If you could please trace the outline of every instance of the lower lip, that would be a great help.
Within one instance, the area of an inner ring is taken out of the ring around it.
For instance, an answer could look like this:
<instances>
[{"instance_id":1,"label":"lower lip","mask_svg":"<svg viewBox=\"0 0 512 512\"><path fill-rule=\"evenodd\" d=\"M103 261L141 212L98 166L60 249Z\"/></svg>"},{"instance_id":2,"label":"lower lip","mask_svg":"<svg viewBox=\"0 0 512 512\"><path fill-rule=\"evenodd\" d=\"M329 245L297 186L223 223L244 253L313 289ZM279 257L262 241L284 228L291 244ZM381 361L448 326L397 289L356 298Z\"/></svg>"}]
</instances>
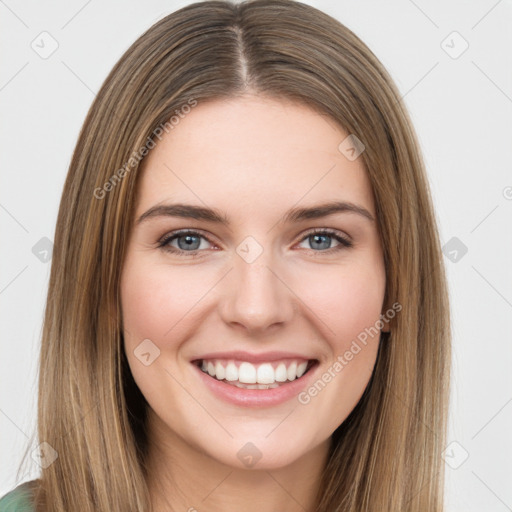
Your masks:
<instances>
[{"instance_id":1,"label":"lower lip","mask_svg":"<svg viewBox=\"0 0 512 512\"><path fill-rule=\"evenodd\" d=\"M249 389L239 388L235 386L216 379L201 370L197 365L192 363L192 365L199 374L205 385L217 396L223 400L232 404L245 407L268 407L278 405L298 396L299 393L308 385L319 365L317 361L308 372L301 377L291 382L272 389Z\"/></svg>"}]
</instances>

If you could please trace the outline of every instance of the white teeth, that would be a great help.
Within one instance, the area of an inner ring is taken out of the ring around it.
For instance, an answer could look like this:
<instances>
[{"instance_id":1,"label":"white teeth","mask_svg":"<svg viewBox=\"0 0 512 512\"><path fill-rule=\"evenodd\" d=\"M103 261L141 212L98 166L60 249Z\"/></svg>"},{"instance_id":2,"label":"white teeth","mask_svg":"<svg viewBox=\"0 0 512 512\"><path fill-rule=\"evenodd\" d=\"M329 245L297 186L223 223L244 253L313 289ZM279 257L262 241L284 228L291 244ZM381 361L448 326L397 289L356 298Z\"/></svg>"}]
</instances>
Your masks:
<instances>
[{"instance_id":1,"label":"white teeth","mask_svg":"<svg viewBox=\"0 0 512 512\"><path fill-rule=\"evenodd\" d=\"M206 373L218 380L225 380L239 387L251 389L266 389L276 387L281 383L288 381L292 381L303 376L306 371L308 365L308 361L292 361L287 365L283 362L279 363L276 368L269 362L257 365L247 362L241 362L238 367L233 360L229 361L212 360L208 361L203 360L201 363L201 369Z\"/></svg>"},{"instance_id":2,"label":"white teeth","mask_svg":"<svg viewBox=\"0 0 512 512\"><path fill-rule=\"evenodd\" d=\"M278 382L285 382L287 379L287 371L286 367L284 363L280 363L276 369L275 372L275 381Z\"/></svg>"},{"instance_id":3,"label":"white teeth","mask_svg":"<svg viewBox=\"0 0 512 512\"><path fill-rule=\"evenodd\" d=\"M225 380L230 381L237 381L238 379L238 370L236 366L233 362L229 362L226 368Z\"/></svg>"},{"instance_id":4,"label":"white teeth","mask_svg":"<svg viewBox=\"0 0 512 512\"><path fill-rule=\"evenodd\" d=\"M267 363L260 365L257 369L257 382L261 384L271 384L275 382L274 370L271 364Z\"/></svg>"},{"instance_id":5,"label":"white teeth","mask_svg":"<svg viewBox=\"0 0 512 512\"><path fill-rule=\"evenodd\" d=\"M217 362L215 366L215 375L218 380L223 380L225 377L226 373L224 368L220 362Z\"/></svg>"},{"instance_id":6,"label":"white teeth","mask_svg":"<svg viewBox=\"0 0 512 512\"><path fill-rule=\"evenodd\" d=\"M307 365L307 362L303 362L297 366L296 376L299 378L305 373Z\"/></svg>"},{"instance_id":7,"label":"white teeth","mask_svg":"<svg viewBox=\"0 0 512 512\"><path fill-rule=\"evenodd\" d=\"M288 380L292 381L296 378L297 374L296 376L297 365L296 362L292 362L290 366L288 367L287 372L287 376Z\"/></svg>"},{"instance_id":8,"label":"white teeth","mask_svg":"<svg viewBox=\"0 0 512 512\"><path fill-rule=\"evenodd\" d=\"M239 375L238 380L242 383L253 384L257 382L257 377L256 368L250 363L246 362L242 362L239 367L238 370Z\"/></svg>"},{"instance_id":9,"label":"white teeth","mask_svg":"<svg viewBox=\"0 0 512 512\"><path fill-rule=\"evenodd\" d=\"M270 384L244 384L237 381L237 382L232 383L230 384L243 389L273 389L280 386L276 383Z\"/></svg>"},{"instance_id":10,"label":"white teeth","mask_svg":"<svg viewBox=\"0 0 512 512\"><path fill-rule=\"evenodd\" d=\"M269 384L258 384L258 389L273 389L280 386L277 385L279 384L273 383Z\"/></svg>"}]
</instances>

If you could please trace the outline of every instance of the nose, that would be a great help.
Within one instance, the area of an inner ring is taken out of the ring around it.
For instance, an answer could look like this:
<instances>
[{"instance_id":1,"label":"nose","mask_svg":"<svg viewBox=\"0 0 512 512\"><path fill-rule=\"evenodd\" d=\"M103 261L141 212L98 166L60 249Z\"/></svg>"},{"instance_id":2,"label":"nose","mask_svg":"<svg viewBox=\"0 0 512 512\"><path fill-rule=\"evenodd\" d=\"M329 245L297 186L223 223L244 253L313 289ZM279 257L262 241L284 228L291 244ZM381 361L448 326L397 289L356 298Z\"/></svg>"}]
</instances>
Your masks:
<instances>
[{"instance_id":1,"label":"nose","mask_svg":"<svg viewBox=\"0 0 512 512\"><path fill-rule=\"evenodd\" d=\"M288 284L283 272L279 271L279 267L269 251L264 251L255 261L249 263L237 255L234 255L233 268L224 281L220 309L221 317L226 324L233 325L245 329L246 333L254 335L261 334L278 325L283 326L291 320L296 309L294 303L296 299Z\"/></svg>"}]
</instances>

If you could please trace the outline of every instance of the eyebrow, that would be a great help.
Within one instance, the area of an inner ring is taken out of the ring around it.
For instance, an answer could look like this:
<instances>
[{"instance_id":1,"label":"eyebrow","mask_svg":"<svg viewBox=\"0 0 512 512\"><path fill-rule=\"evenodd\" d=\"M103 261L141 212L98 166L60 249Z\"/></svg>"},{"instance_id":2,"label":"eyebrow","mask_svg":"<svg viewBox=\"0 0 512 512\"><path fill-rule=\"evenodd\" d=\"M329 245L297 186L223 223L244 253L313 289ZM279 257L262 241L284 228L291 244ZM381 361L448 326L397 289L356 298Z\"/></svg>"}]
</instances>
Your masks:
<instances>
[{"instance_id":1,"label":"eyebrow","mask_svg":"<svg viewBox=\"0 0 512 512\"><path fill-rule=\"evenodd\" d=\"M187 218L211 222L223 225L229 227L230 223L229 219L216 209L180 203L175 204L170 204L156 205L150 208L137 219L136 223L139 224L148 219L158 217L172 217ZM287 223L298 222L305 220L317 219L338 213L355 213L373 222L375 220L371 213L365 208L359 205L350 202L342 201L334 201L303 208L292 208L283 216L283 222Z\"/></svg>"}]
</instances>

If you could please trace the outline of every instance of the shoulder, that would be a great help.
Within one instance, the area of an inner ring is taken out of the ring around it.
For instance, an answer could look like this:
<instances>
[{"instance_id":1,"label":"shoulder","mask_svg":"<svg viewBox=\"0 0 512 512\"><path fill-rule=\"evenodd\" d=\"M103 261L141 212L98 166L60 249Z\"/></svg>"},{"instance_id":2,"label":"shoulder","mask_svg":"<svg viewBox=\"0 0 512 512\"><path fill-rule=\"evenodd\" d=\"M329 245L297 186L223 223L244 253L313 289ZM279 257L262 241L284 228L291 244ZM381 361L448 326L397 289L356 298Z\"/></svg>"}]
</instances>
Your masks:
<instances>
[{"instance_id":1,"label":"shoulder","mask_svg":"<svg viewBox=\"0 0 512 512\"><path fill-rule=\"evenodd\" d=\"M17 487L0 498L0 512L33 512L34 510L31 499L33 487L37 483L36 479L19 485Z\"/></svg>"}]
</instances>

